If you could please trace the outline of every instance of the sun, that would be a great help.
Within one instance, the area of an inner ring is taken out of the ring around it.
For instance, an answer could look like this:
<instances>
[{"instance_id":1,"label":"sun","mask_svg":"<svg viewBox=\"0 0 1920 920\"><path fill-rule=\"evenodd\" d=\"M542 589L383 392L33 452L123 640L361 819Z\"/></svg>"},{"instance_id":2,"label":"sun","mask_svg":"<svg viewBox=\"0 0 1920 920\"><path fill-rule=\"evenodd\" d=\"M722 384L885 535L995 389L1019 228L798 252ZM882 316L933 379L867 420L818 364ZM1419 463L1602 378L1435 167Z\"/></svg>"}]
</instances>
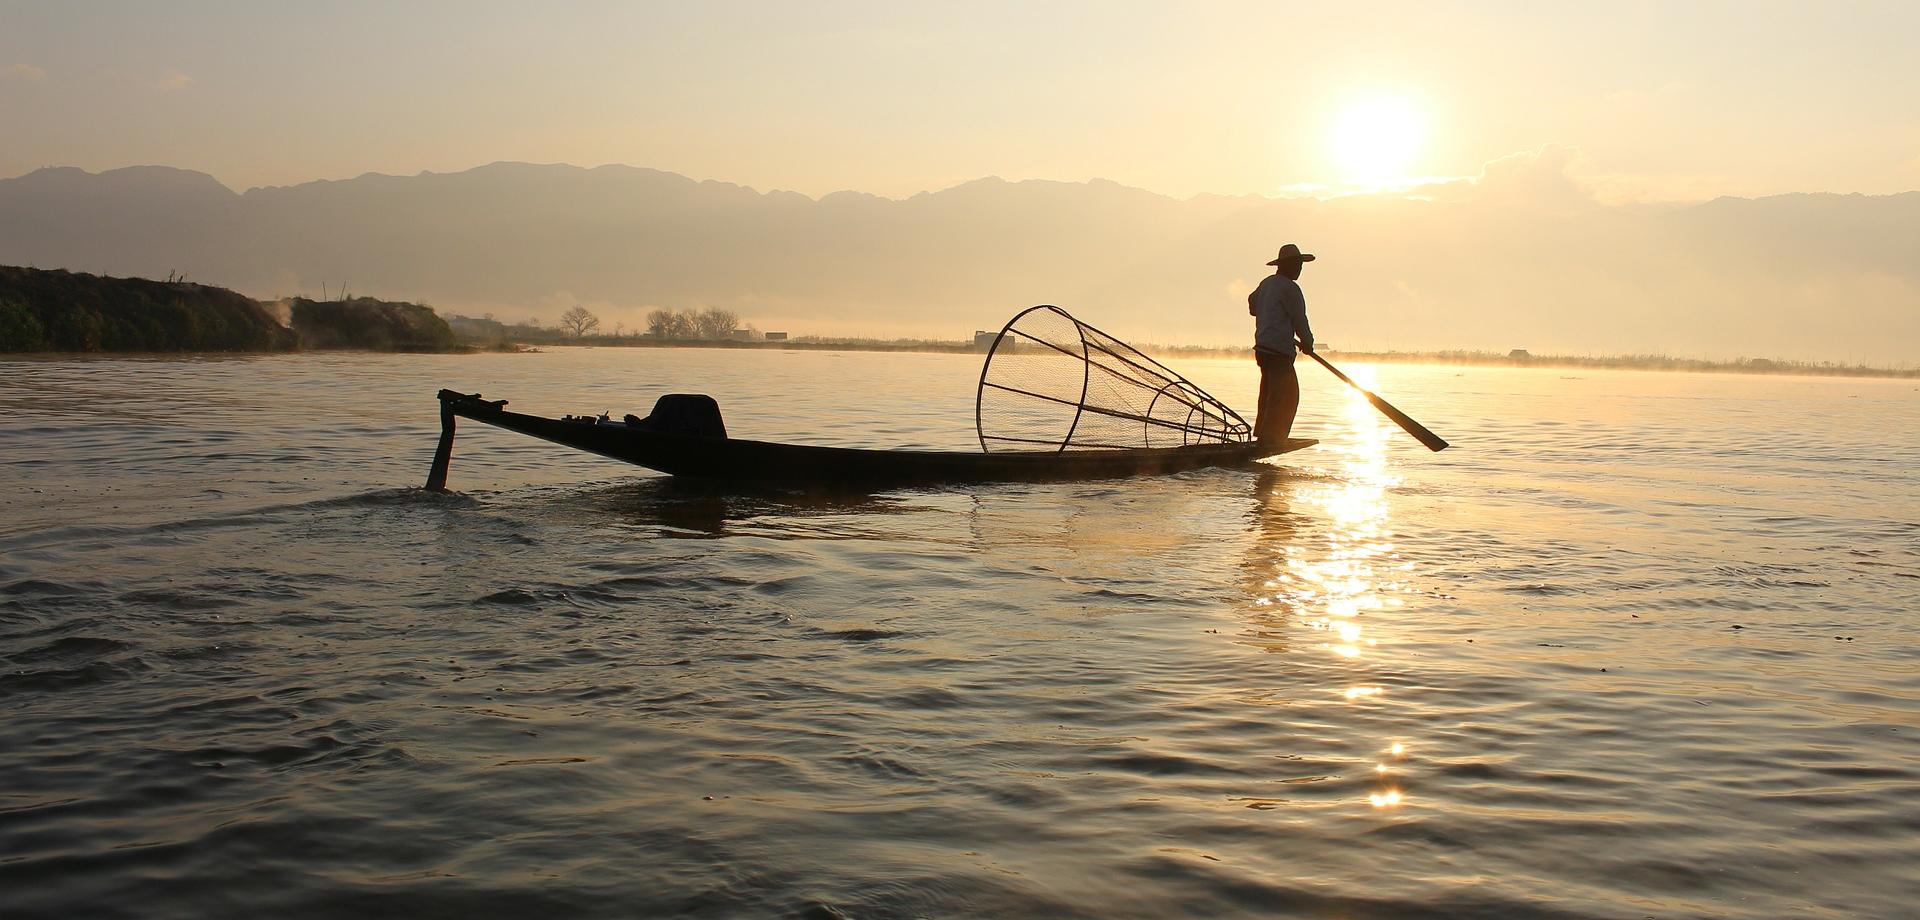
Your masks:
<instances>
[{"instance_id":1,"label":"sun","mask_svg":"<svg viewBox=\"0 0 1920 920\"><path fill-rule=\"evenodd\" d=\"M1352 184L1375 188L1392 185L1410 179L1408 172L1420 152L1426 136L1427 120L1421 108L1411 100L1402 97L1380 96L1352 102L1338 113L1329 136L1329 151L1342 180Z\"/></svg>"}]
</instances>

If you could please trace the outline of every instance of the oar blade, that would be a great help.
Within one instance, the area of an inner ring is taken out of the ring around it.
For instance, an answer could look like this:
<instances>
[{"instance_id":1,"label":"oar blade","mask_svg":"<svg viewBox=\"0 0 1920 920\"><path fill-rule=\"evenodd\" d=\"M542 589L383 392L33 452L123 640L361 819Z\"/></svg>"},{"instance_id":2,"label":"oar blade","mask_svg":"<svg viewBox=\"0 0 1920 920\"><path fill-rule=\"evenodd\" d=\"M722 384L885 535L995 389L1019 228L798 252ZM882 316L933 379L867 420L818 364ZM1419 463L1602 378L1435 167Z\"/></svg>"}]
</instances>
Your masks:
<instances>
[{"instance_id":1,"label":"oar blade","mask_svg":"<svg viewBox=\"0 0 1920 920\"><path fill-rule=\"evenodd\" d=\"M1368 392L1367 396L1374 406L1433 452L1438 452L1450 447L1449 443L1430 430L1374 394Z\"/></svg>"},{"instance_id":2,"label":"oar blade","mask_svg":"<svg viewBox=\"0 0 1920 920\"><path fill-rule=\"evenodd\" d=\"M1308 355L1339 379L1361 393L1371 404L1431 450L1438 453L1450 446L1446 441L1371 391L1355 382L1326 359L1315 352L1307 351Z\"/></svg>"}]
</instances>

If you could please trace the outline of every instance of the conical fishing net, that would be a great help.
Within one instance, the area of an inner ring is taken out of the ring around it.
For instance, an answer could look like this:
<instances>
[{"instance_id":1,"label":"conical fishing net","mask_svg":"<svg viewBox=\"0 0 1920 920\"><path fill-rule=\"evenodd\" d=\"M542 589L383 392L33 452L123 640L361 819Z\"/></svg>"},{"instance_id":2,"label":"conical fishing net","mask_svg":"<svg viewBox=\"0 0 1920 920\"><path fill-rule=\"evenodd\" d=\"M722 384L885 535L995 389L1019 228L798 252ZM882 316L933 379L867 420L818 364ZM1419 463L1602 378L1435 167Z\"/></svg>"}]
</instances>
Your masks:
<instances>
[{"instance_id":1,"label":"conical fishing net","mask_svg":"<svg viewBox=\"0 0 1920 920\"><path fill-rule=\"evenodd\" d=\"M1016 315L1001 332L987 355L977 396L976 423L983 451L1165 448L1210 443L1237 443L1250 439L1250 426L1235 412L1175 372L1124 343L1053 306L1036 306Z\"/></svg>"}]
</instances>

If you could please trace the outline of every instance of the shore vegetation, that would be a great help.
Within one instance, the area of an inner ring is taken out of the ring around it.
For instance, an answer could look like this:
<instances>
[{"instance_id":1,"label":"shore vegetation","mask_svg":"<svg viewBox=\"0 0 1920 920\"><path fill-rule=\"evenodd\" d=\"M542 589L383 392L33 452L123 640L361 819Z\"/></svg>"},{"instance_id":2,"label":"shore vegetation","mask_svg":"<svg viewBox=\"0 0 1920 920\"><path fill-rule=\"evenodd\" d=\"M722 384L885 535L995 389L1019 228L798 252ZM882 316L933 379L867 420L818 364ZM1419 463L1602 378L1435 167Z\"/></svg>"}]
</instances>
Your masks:
<instances>
[{"instance_id":1,"label":"shore vegetation","mask_svg":"<svg viewBox=\"0 0 1920 920\"><path fill-rule=\"evenodd\" d=\"M415 303L383 301L368 297L328 301L293 298L279 302L287 308L290 324L304 348L415 352L448 352L462 349L449 325L429 307Z\"/></svg>"},{"instance_id":2,"label":"shore vegetation","mask_svg":"<svg viewBox=\"0 0 1920 920\"><path fill-rule=\"evenodd\" d=\"M262 304L230 290L176 279L161 281L133 278L112 278L66 271L0 266L0 352L87 352L116 351L189 352L265 352L294 350L300 344L294 331L282 323Z\"/></svg>"},{"instance_id":3,"label":"shore vegetation","mask_svg":"<svg viewBox=\"0 0 1920 920\"><path fill-rule=\"evenodd\" d=\"M424 305L363 297L318 301L298 297L268 302L259 301L231 290L172 277L162 281L0 265L0 353L55 352L278 352L306 349L353 349L383 351L436 352L463 350L447 323Z\"/></svg>"}]
</instances>

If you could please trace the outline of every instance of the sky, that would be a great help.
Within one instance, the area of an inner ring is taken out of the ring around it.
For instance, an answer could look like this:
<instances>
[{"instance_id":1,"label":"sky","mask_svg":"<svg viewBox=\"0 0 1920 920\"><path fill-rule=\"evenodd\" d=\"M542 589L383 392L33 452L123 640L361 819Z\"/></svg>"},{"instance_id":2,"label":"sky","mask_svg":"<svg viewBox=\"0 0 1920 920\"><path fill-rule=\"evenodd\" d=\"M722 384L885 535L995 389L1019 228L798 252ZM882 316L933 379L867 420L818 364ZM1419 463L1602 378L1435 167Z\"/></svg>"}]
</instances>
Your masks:
<instances>
[{"instance_id":1,"label":"sky","mask_svg":"<svg viewBox=\"0 0 1920 920\"><path fill-rule=\"evenodd\" d=\"M1488 162L1549 147L1571 151L1568 172L1602 201L1659 202L1816 191L1884 194L1920 188L1920 2L1317 3L1255 2L852 3L194 2L0 2L0 177L58 164L96 170L147 163L203 170L236 189L360 175L455 171L494 161L632 164L815 196L846 188L899 198L989 175L1079 181L1099 177L1169 195L1328 195L1480 174ZM1361 162L1354 150L1393 148L1385 162Z\"/></svg>"}]
</instances>

